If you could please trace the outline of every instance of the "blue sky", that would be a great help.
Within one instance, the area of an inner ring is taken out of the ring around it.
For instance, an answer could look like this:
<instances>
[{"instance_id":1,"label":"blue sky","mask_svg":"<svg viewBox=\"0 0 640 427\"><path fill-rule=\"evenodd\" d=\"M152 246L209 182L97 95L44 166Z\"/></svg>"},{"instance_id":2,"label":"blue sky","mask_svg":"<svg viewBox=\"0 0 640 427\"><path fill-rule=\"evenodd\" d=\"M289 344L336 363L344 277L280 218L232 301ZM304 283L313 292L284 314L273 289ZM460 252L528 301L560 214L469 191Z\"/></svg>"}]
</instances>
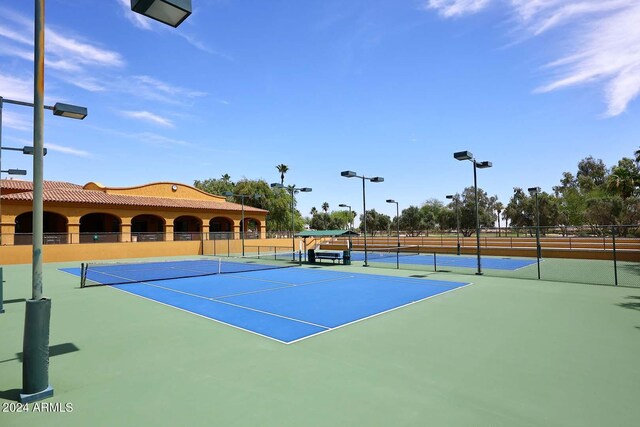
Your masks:
<instances>
[{"instance_id":1,"label":"blue sky","mask_svg":"<svg viewBox=\"0 0 640 427\"><path fill-rule=\"evenodd\" d=\"M384 203L389 197L399 201L401 209L456 192L473 183L472 163L453 160L453 151L470 150L480 160L491 160L494 168L478 171L479 186L506 204L514 187L539 186L549 193L564 171L575 172L578 161L591 155L611 165L640 148L640 4L635 0L347 0L298 1L193 0L193 14L176 30L130 12L128 0L71 0L46 0L46 103L65 102L89 107L89 115L83 122L45 115L45 179L84 183L94 181L110 186L130 186L159 181L190 183L228 173L234 180L245 178L279 182L278 163L290 166L284 183L313 187L313 192L299 195L299 208L305 216L313 206L347 204L362 212L361 181L340 178L340 171L349 169L368 176L383 176L385 183L367 185L367 207L395 216L395 206ZM27 101L33 100L33 2L27 0L0 4L0 96ZM32 145L32 109L5 104L3 119L3 146ZM4 150L1 167L32 169L30 157Z\"/></svg>"}]
</instances>

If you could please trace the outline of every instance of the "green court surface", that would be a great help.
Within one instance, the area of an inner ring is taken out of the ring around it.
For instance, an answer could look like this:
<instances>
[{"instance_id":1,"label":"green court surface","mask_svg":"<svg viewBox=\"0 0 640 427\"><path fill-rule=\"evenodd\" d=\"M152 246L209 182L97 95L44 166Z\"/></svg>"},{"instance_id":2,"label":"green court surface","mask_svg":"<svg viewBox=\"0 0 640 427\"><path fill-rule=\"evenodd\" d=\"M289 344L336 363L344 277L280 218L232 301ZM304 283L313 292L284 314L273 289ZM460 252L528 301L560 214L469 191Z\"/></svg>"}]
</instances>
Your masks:
<instances>
[{"instance_id":1,"label":"green court surface","mask_svg":"<svg viewBox=\"0 0 640 427\"><path fill-rule=\"evenodd\" d=\"M78 278L56 270L61 267L75 267L79 264L45 264L44 291L52 299L50 381L56 393L44 402L61 404L52 412L35 412L33 402L28 413L11 413L22 385L21 358L26 298L31 298L30 265L4 267L4 312L0 317L0 426L190 426L194 425L233 426L636 426L640 417L640 289L495 277L327 265L324 269L468 282L472 285L290 345L284 344L107 287L79 288Z\"/></svg>"}]
</instances>

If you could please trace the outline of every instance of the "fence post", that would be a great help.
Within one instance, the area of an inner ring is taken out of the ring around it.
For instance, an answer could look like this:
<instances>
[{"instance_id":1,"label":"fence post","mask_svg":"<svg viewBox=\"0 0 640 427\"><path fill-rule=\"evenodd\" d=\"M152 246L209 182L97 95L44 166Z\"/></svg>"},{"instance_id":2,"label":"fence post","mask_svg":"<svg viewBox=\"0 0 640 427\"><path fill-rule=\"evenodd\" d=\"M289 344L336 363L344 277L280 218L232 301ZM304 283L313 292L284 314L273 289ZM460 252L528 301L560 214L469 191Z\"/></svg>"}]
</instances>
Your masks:
<instances>
[{"instance_id":1,"label":"fence post","mask_svg":"<svg viewBox=\"0 0 640 427\"><path fill-rule=\"evenodd\" d=\"M3 277L3 270L1 266L0 268L0 313L4 313L5 311L3 307L3 282L4 284Z\"/></svg>"},{"instance_id":2,"label":"fence post","mask_svg":"<svg viewBox=\"0 0 640 427\"><path fill-rule=\"evenodd\" d=\"M614 282L615 286L618 286L617 264L616 241L615 239L616 231L616 227L612 225L612 240L613 252L614 272Z\"/></svg>"}]
</instances>

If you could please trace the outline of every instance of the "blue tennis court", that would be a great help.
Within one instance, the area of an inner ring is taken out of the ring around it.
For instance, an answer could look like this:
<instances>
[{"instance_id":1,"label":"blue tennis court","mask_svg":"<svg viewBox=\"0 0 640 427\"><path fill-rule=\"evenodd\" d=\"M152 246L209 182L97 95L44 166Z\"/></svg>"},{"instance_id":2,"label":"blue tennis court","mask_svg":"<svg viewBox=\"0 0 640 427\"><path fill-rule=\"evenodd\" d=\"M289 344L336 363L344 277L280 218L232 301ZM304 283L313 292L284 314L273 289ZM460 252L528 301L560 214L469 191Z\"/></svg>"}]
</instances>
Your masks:
<instances>
[{"instance_id":1,"label":"blue tennis court","mask_svg":"<svg viewBox=\"0 0 640 427\"><path fill-rule=\"evenodd\" d=\"M231 274L216 274L206 276L111 285L115 289L148 299L285 343L291 343L313 336L466 286L467 283L349 273L301 268L281 268L268 270L248 271ZM80 275L80 269L63 269L69 273Z\"/></svg>"},{"instance_id":2,"label":"blue tennis court","mask_svg":"<svg viewBox=\"0 0 640 427\"><path fill-rule=\"evenodd\" d=\"M482 268L490 269L514 271L528 266L536 264L536 259L500 258L492 257L481 257ZM477 256L453 255L436 254L435 261L438 267L446 267L473 268L477 268ZM404 253L400 252L399 260L400 264L421 265L434 266L434 254ZM387 263L396 264L397 261L395 252L382 253L373 251L367 253L368 262L381 263ZM364 261L364 252L359 251L350 253L352 261Z\"/></svg>"}]
</instances>

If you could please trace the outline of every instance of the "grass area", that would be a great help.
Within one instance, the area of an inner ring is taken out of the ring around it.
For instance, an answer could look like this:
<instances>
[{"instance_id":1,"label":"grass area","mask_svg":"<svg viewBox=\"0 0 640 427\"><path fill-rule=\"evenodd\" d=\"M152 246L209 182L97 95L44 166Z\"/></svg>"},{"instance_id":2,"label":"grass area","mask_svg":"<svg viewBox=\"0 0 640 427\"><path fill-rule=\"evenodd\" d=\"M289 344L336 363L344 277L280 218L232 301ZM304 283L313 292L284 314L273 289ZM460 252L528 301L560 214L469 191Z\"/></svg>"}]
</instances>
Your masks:
<instances>
[{"instance_id":1,"label":"grass area","mask_svg":"<svg viewBox=\"0 0 640 427\"><path fill-rule=\"evenodd\" d=\"M474 281L473 285L291 345L286 345L105 287L79 289L78 279L56 269L74 264L45 264L44 291L52 300L51 340L50 379L56 394L47 402L72 404L72 413L0 413L1 426L221 425L226 426L426 426L635 426L640 416L640 368L636 360L640 350L640 289L415 271L326 265L321 268L458 281ZM3 408L16 398L22 383L20 356L24 323L24 299L30 297L30 265L5 266L5 313L0 315L0 404Z\"/></svg>"}]
</instances>

